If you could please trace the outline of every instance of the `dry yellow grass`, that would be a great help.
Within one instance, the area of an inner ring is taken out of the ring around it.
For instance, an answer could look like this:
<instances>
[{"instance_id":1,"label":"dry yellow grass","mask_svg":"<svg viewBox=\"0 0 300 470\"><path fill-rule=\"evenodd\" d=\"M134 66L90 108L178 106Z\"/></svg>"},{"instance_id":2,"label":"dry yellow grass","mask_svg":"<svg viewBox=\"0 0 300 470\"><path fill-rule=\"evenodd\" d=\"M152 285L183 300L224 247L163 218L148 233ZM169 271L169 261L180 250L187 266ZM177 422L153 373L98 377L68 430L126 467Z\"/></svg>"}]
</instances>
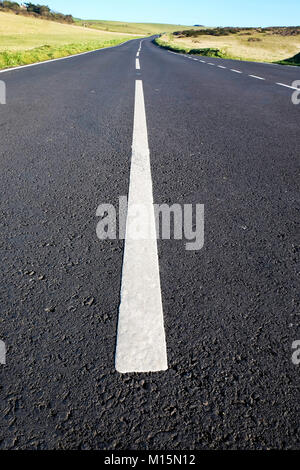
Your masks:
<instances>
[{"instance_id":1,"label":"dry yellow grass","mask_svg":"<svg viewBox=\"0 0 300 470\"><path fill-rule=\"evenodd\" d=\"M68 44L96 41L100 41L114 39L128 38L133 36L125 33L115 33L84 28L79 26L63 24L36 18L26 17L9 13L0 12L0 51L19 51L31 49L45 45L56 46L60 46Z\"/></svg>"},{"instance_id":2,"label":"dry yellow grass","mask_svg":"<svg viewBox=\"0 0 300 470\"><path fill-rule=\"evenodd\" d=\"M0 69L7 68L39 62L93 50L117 45L126 41L134 38L135 36L122 33L116 33L89 29L78 26L59 23L42 19L22 16L8 13L0 12Z\"/></svg>"},{"instance_id":3,"label":"dry yellow grass","mask_svg":"<svg viewBox=\"0 0 300 470\"><path fill-rule=\"evenodd\" d=\"M266 33L255 33L251 32L251 36L243 34L244 30L242 34L238 33L233 35L216 37L206 35L193 38L178 38L171 35L164 35L162 39L172 45L187 49L198 48L213 48L220 49L226 56L231 57L262 62L273 62L286 59L292 57L300 51L300 35L296 36L283 36ZM260 41L254 42L247 41L250 38L260 39Z\"/></svg>"}]
</instances>

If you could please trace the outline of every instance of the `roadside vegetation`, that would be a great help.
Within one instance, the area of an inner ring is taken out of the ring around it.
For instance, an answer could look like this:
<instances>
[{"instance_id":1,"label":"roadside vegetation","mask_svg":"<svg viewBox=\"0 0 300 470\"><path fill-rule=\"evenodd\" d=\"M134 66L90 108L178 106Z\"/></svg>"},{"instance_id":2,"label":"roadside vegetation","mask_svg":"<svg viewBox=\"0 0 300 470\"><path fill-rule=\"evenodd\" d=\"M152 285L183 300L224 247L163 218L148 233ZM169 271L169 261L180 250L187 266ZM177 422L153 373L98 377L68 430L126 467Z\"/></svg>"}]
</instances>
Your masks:
<instances>
[{"instance_id":1,"label":"roadside vegetation","mask_svg":"<svg viewBox=\"0 0 300 470\"><path fill-rule=\"evenodd\" d=\"M17 15L0 11L0 69L29 64L46 60L63 57L74 54L117 45L136 36L131 35L93 30L77 26L65 24L58 22L46 21L30 16Z\"/></svg>"},{"instance_id":2,"label":"roadside vegetation","mask_svg":"<svg viewBox=\"0 0 300 470\"><path fill-rule=\"evenodd\" d=\"M155 41L160 46L177 52L206 55L217 57L264 62L273 62L291 65L300 65L300 27L272 27L268 28L219 28L182 30L163 35Z\"/></svg>"},{"instance_id":3,"label":"roadside vegetation","mask_svg":"<svg viewBox=\"0 0 300 470\"><path fill-rule=\"evenodd\" d=\"M278 64L287 65L300 66L300 53L297 53L296 55L290 58L280 61L278 61Z\"/></svg>"},{"instance_id":4,"label":"roadside vegetation","mask_svg":"<svg viewBox=\"0 0 300 470\"><path fill-rule=\"evenodd\" d=\"M16 2L1 0L0 3L0 11L9 12L19 15L27 16L31 16L44 19L61 22L68 23L74 23L72 15L65 15L61 13L53 12L48 6L44 5L34 4L30 2L25 3L21 4Z\"/></svg>"},{"instance_id":5,"label":"roadside vegetation","mask_svg":"<svg viewBox=\"0 0 300 470\"><path fill-rule=\"evenodd\" d=\"M163 36L154 40L154 44L155 43L162 48L173 51L174 52L181 53L196 54L204 56L217 57L224 57L222 53L219 49L209 48L194 48L186 47L181 44L176 44L169 35L163 35Z\"/></svg>"}]
</instances>

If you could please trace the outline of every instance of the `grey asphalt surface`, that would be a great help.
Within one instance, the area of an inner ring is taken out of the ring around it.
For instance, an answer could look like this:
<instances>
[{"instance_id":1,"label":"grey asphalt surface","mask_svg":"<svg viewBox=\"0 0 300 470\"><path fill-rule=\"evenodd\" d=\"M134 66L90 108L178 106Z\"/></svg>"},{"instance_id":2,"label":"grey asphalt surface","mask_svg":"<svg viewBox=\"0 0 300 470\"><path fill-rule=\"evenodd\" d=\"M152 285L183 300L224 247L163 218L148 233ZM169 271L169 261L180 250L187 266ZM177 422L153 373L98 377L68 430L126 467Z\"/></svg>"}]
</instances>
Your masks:
<instances>
[{"instance_id":1,"label":"grey asphalt surface","mask_svg":"<svg viewBox=\"0 0 300 470\"><path fill-rule=\"evenodd\" d=\"M300 107L291 103L292 90L275 85L300 79L300 69L206 58L202 60L242 70L241 75L167 52L146 40L142 43L140 76L134 69L139 40L121 46L65 60L0 74L7 87L7 105L0 105L1 263L0 338L7 344L7 364L0 367L0 449L141 449L145 450L246 449L300 449L299 428L299 367L291 364L292 342L300 338L299 257L299 162L300 148L299 129ZM169 365L169 370L161 373L120 375L113 369L120 293L123 241L98 241L96 209L100 203L117 203L119 196L128 193L136 77L143 80L155 203L205 203L205 246L200 252L185 251L185 241L158 241L159 257ZM265 81L254 80L248 74L264 76Z\"/></svg>"}]
</instances>

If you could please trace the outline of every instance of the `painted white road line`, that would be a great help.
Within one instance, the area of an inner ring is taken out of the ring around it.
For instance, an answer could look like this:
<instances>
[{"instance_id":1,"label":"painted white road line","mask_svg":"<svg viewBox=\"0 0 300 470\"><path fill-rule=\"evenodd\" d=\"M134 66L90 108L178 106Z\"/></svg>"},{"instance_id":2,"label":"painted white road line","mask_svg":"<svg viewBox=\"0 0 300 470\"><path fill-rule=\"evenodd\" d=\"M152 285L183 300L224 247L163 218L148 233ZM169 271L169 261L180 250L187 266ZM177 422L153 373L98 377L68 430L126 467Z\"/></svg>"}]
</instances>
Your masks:
<instances>
[{"instance_id":1,"label":"painted white road line","mask_svg":"<svg viewBox=\"0 0 300 470\"><path fill-rule=\"evenodd\" d=\"M278 82L279 83L275 83L278 85L289 88L295 90L299 91L299 88L291 86Z\"/></svg>"},{"instance_id":2,"label":"painted white road line","mask_svg":"<svg viewBox=\"0 0 300 470\"><path fill-rule=\"evenodd\" d=\"M208 63L208 65L214 66L216 64L212 63Z\"/></svg>"},{"instance_id":3,"label":"painted white road line","mask_svg":"<svg viewBox=\"0 0 300 470\"><path fill-rule=\"evenodd\" d=\"M139 70L140 70L141 66L140 68L140 62L138 58L136 60L136 69Z\"/></svg>"},{"instance_id":4,"label":"painted white road line","mask_svg":"<svg viewBox=\"0 0 300 470\"><path fill-rule=\"evenodd\" d=\"M250 77L261 80L265 80L265 78L254 75L249 75L249 77Z\"/></svg>"},{"instance_id":5,"label":"painted white road line","mask_svg":"<svg viewBox=\"0 0 300 470\"><path fill-rule=\"evenodd\" d=\"M137 52L137 57L139 57L140 53L140 51Z\"/></svg>"},{"instance_id":6,"label":"painted white road line","mask_svg":"<svg viewBox=\"0 0 300 470\"><path fill-rule=\"evenodd\" d=\"M168 369L166 345L161 292L153 199L153 194L145 108L142 80L136 80L134 123L132 153L125 246L122 275L121 300L119 311L119 316L115 363L116 370L121 373L140 372L151 372L164 371ZM146 240L133 235L137 226L143 226L143 215L146 209L147 215L148 235ZM141 206L144 210L137 224L137 212Z\"/></svg>"},{"instance_id":7,"label":"painted white road line","mask_svg":"<svg viewBox=\"0 0 300 470\"><path fill-rule=\"evenodd\" d=\"M222 69L226 69L227 67L220 65L217 66Z\"/></svg>"},{"instance_id":8,"label":"painted white road line","mask_svg":"<svg viewBox=\"0 0 300 470\"><path fill-rule=\"evenodd\" d=\"M73 58L88 54L90 54L110 49L119 47L131 41L133 41L136 39L126 41L116 46L112 46L85 52L71 55L64 57L53 59L43 61L25 65L19 66L14 67L1 70L0 69L0 74L3 73L22 69L41 65L59 61Z\"/></svg>"},{"instance_id":9,"label":"painted white road line","mask_svg":"<svg viewBox=\"0 0 300 470\"><path fill-rule=\"evenodd\" d=\"M203 60L200 60L200 62L205 63L207 63Z\"/></svg>"},{"instance_id":10,"label":"painted white road line","mask_svg":"<svg viewBox=\"0 0 300 470\"><path fill-rule=\"evenodd\" d=\"M242 72L238 70L234 69L230 69L232 72L242 74Z\"/></svg>"}]
</instances>

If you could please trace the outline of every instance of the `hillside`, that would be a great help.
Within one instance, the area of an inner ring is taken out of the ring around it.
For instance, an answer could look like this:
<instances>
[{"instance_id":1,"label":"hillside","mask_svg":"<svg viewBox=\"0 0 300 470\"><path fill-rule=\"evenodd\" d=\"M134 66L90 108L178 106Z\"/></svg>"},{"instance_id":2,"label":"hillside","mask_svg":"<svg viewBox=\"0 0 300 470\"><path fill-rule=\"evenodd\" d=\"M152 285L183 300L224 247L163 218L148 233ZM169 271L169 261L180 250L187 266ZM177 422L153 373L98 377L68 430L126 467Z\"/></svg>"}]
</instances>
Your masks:
<instances>
[{"instance_id":1,"label":"hillside","mask_svg":"<svg viewBox=\"0 0 300 470\"><path fill-rule=\"evenodd\" d=\"M30 17L8 13L0 12L0 68L10 67L18 65L22 65L65 56L94 49L116 45L134 37L133 35L121 33L114 33L103 31L99 31L78 26L49 21L38 18Z\"/></svg>"},{"instance_id":2,"label":"hillside","mask_svg":"<svg viewBox=\"0 0 300 470\"><path fill-rule=\"evenodd\" d=\"M219 56L244 60L267 62L273 62L282 61L294 56L300 51L300 27L290 28L281 27L283 28L251 28L247 29L243 28L219 28L199 31L189 30L183 30L179 31L174 34L166 34L161 37L159 41L161 45L170 46L185 52L192 50L203 49L209 48L215 50L219 50Z\"/></svg>"},{"instance_id":3,"label":"hillside","mask_svg":"<svg viewBox=\"0 0 300 470\"><path fill-rule=\"evenodd\" d=\"M120 22L116 21L94 20L87 20L75 19L76 24L85 25L89 28L117 32L128 33L133 34L150 35L159 34L164 32L168 33L173 32L179 29L191 27L189 26L177 25L171 24L147 23L142 23Z\"/></svg>"}]
</instances>

